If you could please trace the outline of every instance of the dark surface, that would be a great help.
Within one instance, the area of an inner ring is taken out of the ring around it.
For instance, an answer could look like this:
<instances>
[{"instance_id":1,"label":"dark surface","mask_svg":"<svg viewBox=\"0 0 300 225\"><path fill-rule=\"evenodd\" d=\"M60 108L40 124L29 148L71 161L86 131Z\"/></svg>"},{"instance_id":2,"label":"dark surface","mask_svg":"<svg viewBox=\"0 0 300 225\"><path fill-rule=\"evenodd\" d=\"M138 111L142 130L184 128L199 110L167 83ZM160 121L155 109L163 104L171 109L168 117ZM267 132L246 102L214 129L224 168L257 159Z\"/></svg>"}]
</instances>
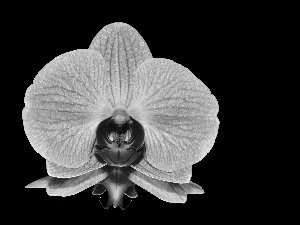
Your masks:
<instances>
[{"instance_id":1,"label":"dark surface","mask_svg":"<svg viewBox=\"0 0 300 225\"><path fill-rule=\"evenodd\" d=\"M230 131L225 134L220 128L216 144L210 153L200 162L193 167L193 175L192 180L204 189L205 195L189 195L186 204L170 204L162 201L137 186L138 198L134 199L128 209L123 213L143 215L143 219L151 218L159 221L158 216L164 213L166 217L184 217L188 215L195 215L201 222L201 217L228 210L228 206L230 202L230 192L227 192L231 183L233 160L229 160L231 155L232 141ZM227 94L224 87L225 76L220 71L220 64L227 56L223 50L214 55L209 46L218 51L216 45L226 47L223 43L225 39L221 37L214 36L212 26L207 25L203 26L197 23L186 28L196 28L192 30L188 30L189 34L185 33L186 27L182 24L182 30L178 29L178 25L167 22L162 24L156 22L155 33L147 25L137 22L126 21L139 31L148 45L154 57L160 57L172 59L188 68L206 84L221 103ZM44 65L60 54L77 49L87 48L95 35L107 22L96 22L92 24L79 26L76 22L51 24L46 24L42 27L31 25L24 41L26 43L24 51L29 53L25 56L26 64L26 71L21 76L20 88L21 92L20 97L21 104L26 89L32 82L33 78ZM49 197L43 189L22 189L22 206L27 209L30 204L30 211L45 217L52 215L58 217L78 216L78 218L89 217L98 217L100 222L102 217L114 215L122 211L118 209L103 210L96 196L92 196L92 188L74 196L65 198L57 197ZM33 181L46 176L46 164L44 159L32 149L23 131L22 121L18 120L22 150L22 166L21 187ZM21 114L23 105L18 103L18 110ZM222 123L222 114L220 119Z\"/></svg>"}]
</instances>

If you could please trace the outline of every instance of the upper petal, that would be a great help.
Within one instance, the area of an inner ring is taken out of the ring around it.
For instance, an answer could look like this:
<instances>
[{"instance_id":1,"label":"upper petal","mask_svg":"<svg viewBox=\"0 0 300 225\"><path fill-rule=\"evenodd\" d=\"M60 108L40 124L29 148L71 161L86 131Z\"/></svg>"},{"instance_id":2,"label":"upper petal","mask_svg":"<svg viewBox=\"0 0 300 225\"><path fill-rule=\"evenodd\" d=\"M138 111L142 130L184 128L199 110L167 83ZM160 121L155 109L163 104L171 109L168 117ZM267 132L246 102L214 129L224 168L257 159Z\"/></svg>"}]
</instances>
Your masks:
<instances>
[{"instance_id":1,"label":"upper petal","mask_svg":"<svg viewBox=\"0 0 300 225\"><path fill-rule=\"evenodd\" d=\"M131 100L131 88L134 77L134 72L140 64L149 59L152 58L149 48L143 39L133 27L123 23L114 23L103 27L93 40L89 48L98 51L103 57L107 65L105 74L108 78L108 82L107 84L109 88L108 93L108 97L109 101L114 108L128 108Z\"/></svg>"}]
</instances>

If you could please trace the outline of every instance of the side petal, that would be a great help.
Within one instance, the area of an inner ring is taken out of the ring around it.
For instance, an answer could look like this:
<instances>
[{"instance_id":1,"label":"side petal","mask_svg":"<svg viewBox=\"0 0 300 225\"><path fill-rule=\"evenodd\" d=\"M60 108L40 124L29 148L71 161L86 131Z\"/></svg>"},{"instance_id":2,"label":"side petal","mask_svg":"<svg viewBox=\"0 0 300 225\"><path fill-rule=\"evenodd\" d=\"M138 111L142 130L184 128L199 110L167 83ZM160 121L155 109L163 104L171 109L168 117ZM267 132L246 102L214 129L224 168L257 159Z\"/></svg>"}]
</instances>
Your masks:
<instances>
[{"instance_id":1,"label":"side petal","mask_svg":"<svg viewBox=\"0 0 300 225\"><path fill-rule=\"evenodd\" d=\"M181 188L183 188L186 193L189 194L204 194L204 190L198 185L192 182L187 183L181 184L180 183Z\"/></svg>"},{"instance_id":2,"label":"side petal","mask_svg":"<svg viewBox=\"0 0 300 225\"><path fill-rule=\"evenodd\" d=\"M85 164L89 159L95 136L95 129L99 121L108 115L109 107L106 103L104 79L102 72L104 66L102 56L98 53L91 50L76 50L62 55L56 58L48 64L40 71L35 80L33 85L27 90L26 97L26 106L23 112L23 120L25 132L33 148L45 158L61 166L72 168L76 168Z\"/></svg>"},{"instance_id":3,"label":"side petal","mask_svg":"<svg viewBox=\"0 0 300 225\"><path fill-rule=\"evenodd\" d=\"M174 203L182 203L186 202L187 198L186 194L182 188L177 184L174 184L163 181L157 180L153 178L148 177L137 171L136 171L129 176L129 180L130 180L137 185L146 190L160 199L167 202Z\"/></svg>"},{"instance_id":4,"label":"side petal","mask_svg":"<svg viewBox=\"0 0 300 225\"><path fill-rule=\"evenodd\" d=\"M64 179L65 178L54 178L49 176L38 180L26 186L26 188L46 188L46 190L49 196L60 196L64 197L74 195L100 182L106 178L107 177L107 173L102 171L101 169L98 169L82 175L77 177Z\"/></svg>"},{"instance_id":5,"label":"side petal","mask_svg":"<svg viewBox=\"0 0 300 225\"><path fill-rule=\"evenodd\" d=\"M146 154L147 161L153 166L161 170L168 171L174 171L187 166L198 162L208 153L212 146L218 126L218 121L216 117L218 106L216 99L205 85L187 69L180 65L170 60L162 59L154 59L146 62L141 65L136 72L136 84L133 90L135 102L133 104L131 110L135 112L136 117L141 121L145 128L146 144L148 150Z\"/></svg>"},{"instance_id":6,"label":"side petal","mask_svg":"<svg viewBox=\"0 0 300 225\"><path fill-rule=\"evenodd\" d=\"M96 157L92 157L90 161L89 161L81 167L77 168L67 168L63 167L51 162L48 160L46 160L46 166L48 175L52 177L63 178L67 178L76 177L78 176L89 172L100 168L106 165L98 162L95 158Z\"/></svg>"},{"instance_id":7,"label":"side petal","mask_svg":"<svg viewBox=\"0 0 300 225\"><path fill-rule=\"evenodd\" d=\"M149 177L160 180L169 182L180 183L187 183L190 181L192 174L192 166L188 166L184 168L171 172L166 172L158 169L154 167L150 164L144 159L137 165L136 166L132 166L133 168Z\"/></svg>"}]
</instances>

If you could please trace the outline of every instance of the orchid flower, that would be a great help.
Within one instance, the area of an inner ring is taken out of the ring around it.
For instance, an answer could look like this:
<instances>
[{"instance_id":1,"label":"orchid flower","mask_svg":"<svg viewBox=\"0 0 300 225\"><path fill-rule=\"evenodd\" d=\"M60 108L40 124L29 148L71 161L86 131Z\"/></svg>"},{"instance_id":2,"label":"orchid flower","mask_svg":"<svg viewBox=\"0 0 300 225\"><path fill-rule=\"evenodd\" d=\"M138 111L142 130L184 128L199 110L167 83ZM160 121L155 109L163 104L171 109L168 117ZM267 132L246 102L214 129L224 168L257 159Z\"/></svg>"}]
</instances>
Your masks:
<instances>
[{"instance_id":1,"label":"orchid flower","mask_svg":"<svg viewBox=\"0 0 300 225\"><path fill-rule=\"evenodd\" d=\"M28 188L45 188L49 196L71 196L93 186L93 195L99 195L107 191L109 199L106 208L111 206L124 208L122 202L124 193L131 198L137 197L136 185L144 189L164 201L172 203L184 203L187 199L187 194L200 194L204 193L201 187L191 181L193 165L203 159L213 146L217 133L219 122L217 118L218 106L216 99L209 90L190 70L171 60L159 58L153 58L147 45L135 29L126 24L114 23L103 28L96 36L88 49L77 50L65 53L52 60L37 74L32 85L26 90L25 107L22 113L25 132L33 149L45 159L48 176L38 180L26 186Z\"/></svg>"}]
</instances>

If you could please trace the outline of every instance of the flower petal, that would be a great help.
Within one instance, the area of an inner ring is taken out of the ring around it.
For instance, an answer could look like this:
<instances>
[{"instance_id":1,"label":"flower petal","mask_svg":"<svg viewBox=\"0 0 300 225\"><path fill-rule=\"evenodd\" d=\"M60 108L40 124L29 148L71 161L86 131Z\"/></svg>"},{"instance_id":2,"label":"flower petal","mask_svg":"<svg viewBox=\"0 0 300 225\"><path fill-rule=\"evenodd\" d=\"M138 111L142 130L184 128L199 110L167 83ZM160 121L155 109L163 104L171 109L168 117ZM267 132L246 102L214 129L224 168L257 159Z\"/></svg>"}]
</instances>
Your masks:
<instances>
[{"instance_id":1,"label":"flower petal","mask_svg":"<svg viewBox=\"0 0 300 225\"><path fill-rule=\"evenodd\" d=\"M160 199L167 202L174 203L182 203L186 202L187 197L186 194L183 189L179 187L175 184L175 188L170 184L168 182L157 180L153 178L148 177L137 171L136 172L131 174L129 178L132 182L136 184L146 190Z\"/></svg>"},{"instance_id":2,"label":"flower petal","mask_svg":"<svg viewBox=\"0 0 300 225\"><path fill-rule=\"evenodd\" d=\"M52 177L63 178L67 178L76 177L78 176L89 172L100 168L104 166L106 166L105 165L98 162L95 157L92 157L90 161L89 161L81 167L77 168L69 168L63 167L51 162L48 160L46 160L46 166L48 175Z\"/></svg>"},{"instance_id":3,"label":"flower petal","mask_svg":"<svg viewBox=\"0 0 300 225\"><path fill-rule=\"evenodd\" d=\"M211 148L215 137L218 125L218 121L215 116L218 110L218 105L215 98L210 93L207 87L187 69L180 65L170 60L162 59L153 59L146 62L141 65L136 72L136 76L135 85L132 91L134 102L129 110L135 111L136 116L140 119L145 128L146 141L147 151L146 158L149 163L160 170L169 171L174 171L200 161Z\"/></svg>"},{"instance_id":4,"label":"flower petal","mask_svg":"<svg viewBox=\"0 0 300 225\"><path fill-rule=\"evenodd\" d=\"M109 91L107 96L114 108L120 107L128 109L131 101L131 90L132 81L134 78L134 72L140 64L147 60L153 58L148 47L144 40L134 28L124 23L114 23L104 27L94 38L89 48L90 49L97 51L102 55L107 65L105 74L109 78L108 83Z\"/></svg>"},{"instance_id":5,"label":"flower petal","mask_svg":"<svg viewBox=\"0 0 300 225\"><path fill-rule=\"evenodd\" d=\"M187 183L190 181L192 174L192 166L189 166L185 168L180 169L176 171L170 172L161 171L149 164L144 158L138 165L132 166L133 168L149 177L160 180L169 182L180 183Z\"/></svg>"},{"instance_id":6,"label":"flower petal","mask_svg":"<svg viewBox=\"0 0 300 225\"><path fill-rule=\"evenodd\" d=\"M45 158L50 161L61 166L72 168L80 167L90 160L91 152L93 145L95 133L95 129L99 121L100 121L111 112L105 97L106 90L105 89L103 71L104 63L100 54L91 50L76 50L62 55L56 58L44 67L37 76L33 85L27 90L26 97L26 106L23 112L23 117L25 132L33 148Z\"/></svg>"}]
</instances>

